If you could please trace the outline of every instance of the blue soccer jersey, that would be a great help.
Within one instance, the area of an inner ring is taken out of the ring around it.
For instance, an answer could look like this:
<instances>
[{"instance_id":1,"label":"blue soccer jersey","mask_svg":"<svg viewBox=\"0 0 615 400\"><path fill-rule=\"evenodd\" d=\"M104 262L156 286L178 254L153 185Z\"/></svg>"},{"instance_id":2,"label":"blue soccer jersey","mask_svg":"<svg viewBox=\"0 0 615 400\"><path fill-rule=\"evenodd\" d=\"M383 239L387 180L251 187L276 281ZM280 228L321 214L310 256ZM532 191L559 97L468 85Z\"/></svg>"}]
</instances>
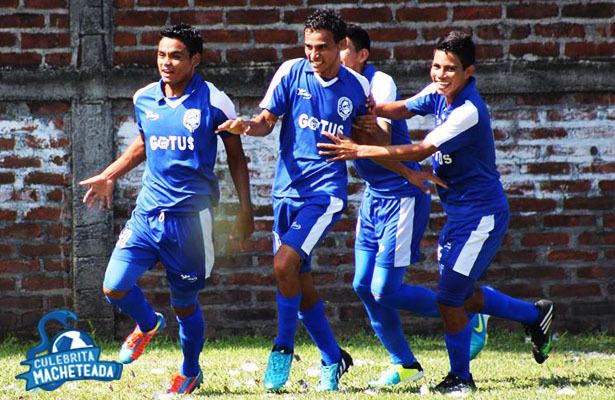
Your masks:
<instances>
[{"instance_id":1,"label":"blue soccer jersey","mask_svg":"<svg viewBox=\"0 0 615 400\"><path fill-rule=\"evenodd\" d=\"M423 139L439 149L432 157L434 173L448 183L448 189L438 187L438 192L442 205L448 216L453 218L491 214L509 209L495 162L495 145L488 110L476 88L474 78L470 78L467 84L455 98L451 105L447 106L445 97L437 94L435 85L431 84L416 95L406 101L406 108L417 115L433 114L435 118L435 128Z\"/></svg>"},{"instance_id":2,"label":"blue soccer jersey","mask_svg":"<svg viewBox=\"0 0 615 400\"><path fill-rule=\"evenodd\" d=\"M369 91L369 84L365 78L341 65L337 76L327 81L315 74L307 59L293 59L282 64L274 76L260 107L268 110L277 116L283 116L280 134L280 144L278 160L273 188L273 196L282 197L303 198L321 195L333 196L345 200L347 196L347 173L345 161L327 162L325 157L318 154L317 142L330 142L321 133L326 132L349 135L353 119L367 112L365 104Z\"/></svg>"},{"instance_id":3,"label":"blue soccer jersey","mask_svg":"<svg viewBox=\"0 0 615 400\"><path fill-rule=\"evenodd\" d=\"M225 121L236 117L234 106L228 96L196 73L180 98L166 98L163 92L161 81L153 83L137 91L133 98L137 124L144 137L146 149L146 165L141 192L138 196L136 210L147 213L157 213L165 211L184 213L196 212L217 204L219 197L218 180L213 170L216 161L218 136L215 132L216 127Z\"/></svg>"},{"instance_id":4,"label":"blue soccer jersey","mask_svg":"<svg viewBox=\"0 0 615 400\"><path fill-rule=\"evenodd\" d=\"M354 161L355 167L360 176L366 181L366 190L378 197L383 197L394 198L415 196L422 191L419 188L411 184L404 178L398 174L383 167L369 159L358 159ZM367 64L362 74L369 80L372 95L376 104L387 103L399 100L397 89L394 81L389 75L377 70L373 65ZM391 145L398 145L409 144L411 141L405 120L386 120L391 126ZM420 170L419 164L415 162L403 162L408 167L415 170Z\"/></svg>"}]
</instances>

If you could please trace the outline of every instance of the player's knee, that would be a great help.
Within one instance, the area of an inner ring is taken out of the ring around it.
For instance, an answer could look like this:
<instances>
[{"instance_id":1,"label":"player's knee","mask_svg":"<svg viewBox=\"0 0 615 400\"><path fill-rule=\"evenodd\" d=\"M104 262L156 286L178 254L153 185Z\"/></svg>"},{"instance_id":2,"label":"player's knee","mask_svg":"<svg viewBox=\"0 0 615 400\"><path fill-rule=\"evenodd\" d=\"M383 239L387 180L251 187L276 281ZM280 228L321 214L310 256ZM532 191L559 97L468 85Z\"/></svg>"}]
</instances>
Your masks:
<instances>
[{"instance_id":1,"label":"player's knee","mask_svg":"<svg viewBox=\"0 0 615 400\"><path fill-rule=\"evenodd\" d=\"M273 264L274 272L275 276L278 281L288 279L292 276L296 275L299 270L298 266L293 263L288 257L280 256L279 258L277 255L274 258Z\"/></svg>"},{"instance_id":2,"label":"player's knee","mask_svg":"<svg viewBox=\"0 0 615 400\"><path fill-rule=\"evenodd\" d=\"M123 291L110 289L106 287L103 287L103 292L107 301L111 303L115 300L120 300L126 296L127 292L128 291Z\"/></svg>"},{"instance_id":3,"label":"player's knee","mask_svg":"<svg viewBox=\"0 0 615 400\"><path fill-rule=\"evenodd\" d=\"M354 290L357 294L360 299L365 300L370 299L373 297L369 286L363 284L359 282L353 282L353 288Z\"/></svg>"},{"instance_id":4,"label":"player's knee","mask_svg":"<svg viewBox=\"0 0 615 400\"><path fill-rule=\"evenodd\" d=\"M457 333L463 329L469 322L463 307L453 307L438 303L439 310L443 320L445 332L453 334Z\"/></svg>"},{"instance_id":5,"label":"player's knee","mask_svg":"<svg viewBox=\"0 0 615 400\"><path fill-rule=\"evenodd\" d=\"M193 305L184 306L180 306L172 305L172 308L175 314L176 315L180 318L184 318L188 317L193 314L197 309L197 305L195 304L191 304Z\"/></svg>"}]
</instances>

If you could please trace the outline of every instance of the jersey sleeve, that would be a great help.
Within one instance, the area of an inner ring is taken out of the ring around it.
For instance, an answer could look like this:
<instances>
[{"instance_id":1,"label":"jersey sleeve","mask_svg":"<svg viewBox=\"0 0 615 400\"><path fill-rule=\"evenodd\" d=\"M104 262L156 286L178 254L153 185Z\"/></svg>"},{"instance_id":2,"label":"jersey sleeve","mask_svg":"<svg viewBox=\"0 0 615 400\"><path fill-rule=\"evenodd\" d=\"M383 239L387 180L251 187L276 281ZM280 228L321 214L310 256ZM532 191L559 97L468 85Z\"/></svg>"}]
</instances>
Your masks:
<instances>
[{"instance_id":1,"label":"jersey sleeve","mask_svg":"<svg viewBox=\"0 0 615 400\"><path fill-rule=\"evenodd\" d=\"M152 83L136 91L133 96L133 104L136 124L137 124L139 131L140 134L144 133L143 132L141 116L141 114L138 103L139 103L139 99L147 89L151 88L152 86L156 84L157 83Z\"/></svg>"},{"instance_id":2,"label":"jersey sleeve","mask_svg":"<svg viewBox=\"0 0 615 400\"><path fill-rule=\"evenodd\" d=\"M412 97L406 100L405 104L407 109L415 114L423 116L429 114L433 114L435 109L435 100L436 92L435 85L432 83L426 87L418 93Z\"/></svg>"},{"instance_id":3,"label":"jersey sleeve","mask_svg":"<svg viewBox=\"0 0 615 400\"><path fill-rule=\"evenodd\" d=\"M293 66L302 59L294 59L285 62L278 68L271 81L265 96L259 104L260 108L269 110L278 117L286 113L290 105L289 80L289 75Z\"/></svg>"},{"instance_id":4,"label":"jersey sleeve","mask_svg":"<svg viewBox=\"0 0 615 400\"><path fill-rule=\"evenodd\" d=\"M225 92L218 90L212 83L206 81L210 94L210 102L214 117L214 124L217 126L229 119L235 119L237 116L234 104ZM230 133L224 132L219 136L224 137Z\"/></svg>"},{"instance_id":5,"label":"jersey sleeve","mask_svg":"<svg viewBox=\"0 0 615 400\"><path fill-rule=\"evenodd\" d=\"M397 87L392 77L379 71L377 71L371 81L371 93L376 104L380 104L393 102L397 100ZM387 118L380 118L379 116L378 120L382 120L391 125L391 120Z\"/></svg>"},{"instance_id":6,"label":"jersey sleeve","mask_svg":"<svg viewBox=\"0 0 615 400\"><path fill-rule=\"evenodd\" d=\"M425 137L424 141L433 145L441 151L445 153L450 153L473 142L476 139L469 130L479 122L479 115L478 110L474 104L467 99L464 104L458 107L451 112L446 121L433 130Z\"/></svg>"}]
</instances>

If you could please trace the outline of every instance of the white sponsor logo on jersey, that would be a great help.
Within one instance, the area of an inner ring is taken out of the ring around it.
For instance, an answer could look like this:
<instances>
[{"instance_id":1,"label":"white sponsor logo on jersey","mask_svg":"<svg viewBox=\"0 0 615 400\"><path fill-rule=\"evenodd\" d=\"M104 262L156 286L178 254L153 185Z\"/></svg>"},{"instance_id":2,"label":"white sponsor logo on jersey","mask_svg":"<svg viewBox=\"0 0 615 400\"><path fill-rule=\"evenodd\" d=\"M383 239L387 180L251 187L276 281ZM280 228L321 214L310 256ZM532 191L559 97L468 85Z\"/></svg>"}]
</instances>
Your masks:
<instances>
[{"instance_id":1,"label":"white sponsor logo on jersey","mask_svg":"<svg viewBox=\"0 0 615 400\"><path fill-rule=\"evenodd\" d=\"M301 225L297 222L296 221L291 225L291 229L293 229L297 230L301 229Z\"/></svg>"},{"instance_id":2,"label":"white sponsor logo on jersey","mask_svg":"<svg viewBox=\"0 0 615 400\"><path fill-rule=\"evenodd\" d=\"M353 105L350 99L346 97L341 97L338 101L337 107L337 111L340 116L343 120L346 120L351 114L353 110Z\"/></svg>"},{"instance_id":3,"label":"white sponsor logo on jersey","mask_svg":"<svg viewBox=\"0 0 615 400\"><path fill-rule=\"evenodd\" d=\"M322 120L312 116L308 116L307 114L303 113L298 117L297 122L300 128L308 128L314 131L327 132L331 133L335 135L343 134L343 125L339 125L326 120Z\"/></svg>"},{"instance_id":4,"label":"white sponsor logo on jersey","mask_svg":"<svg viewBox=\"0 0 615 400\"><path fill-rule=\"evenodd\" d=\"M433 157L439 165L448 165L453 163L452 155L448 154L444 154L440 151L437 151L437 152L433 154Z\"/></svg>"},{"instance_id":5,"label":"white sponsor logo on jersey","mask_svg":"<svg viewBox=\"0 0 615 400\"><path fill-rule=\"evenodd\" d=\"M149 120L154 121L158 120L160 116L156 113L149 110L146 110L145 115L146 113L146 119Z\"/></svg>"},{"instance_id":6,"label":"white sponsor logo on jersey","mask_svg":"<svg viewBox=\"0 0 615 400\"><path fill-rule=\"evenodd\" d=\"M192 133L200 126L201 112L199 109L189 109L184 113L183 120L183 125Z\"/></svg>"},{"instance_id":7,"label":"white sponsor logo on jersey","mask_svg":"<svg viewBox=\"0 0 615 400\"><path fill-rule=\"evenodd\" d=\"M178 136L172 135L167 137L163 136L158 136L152 135L149 139L150 148L154 151L159 150L168 150L166 149L175 150L194 150L194 138L185 136Z\"/></svg>"},{"instance_id":8,"label":"white sponsor logo on jersey","mask_svg":"<svg viewBox=\"0 0 615 400\"><path fill-rule=\"evenodd\" d=\"M307 100L311 99L312 95L305 89L301 88L298 88L297 93L298 96L303 98Z\"/></svg>"}]
</instances>

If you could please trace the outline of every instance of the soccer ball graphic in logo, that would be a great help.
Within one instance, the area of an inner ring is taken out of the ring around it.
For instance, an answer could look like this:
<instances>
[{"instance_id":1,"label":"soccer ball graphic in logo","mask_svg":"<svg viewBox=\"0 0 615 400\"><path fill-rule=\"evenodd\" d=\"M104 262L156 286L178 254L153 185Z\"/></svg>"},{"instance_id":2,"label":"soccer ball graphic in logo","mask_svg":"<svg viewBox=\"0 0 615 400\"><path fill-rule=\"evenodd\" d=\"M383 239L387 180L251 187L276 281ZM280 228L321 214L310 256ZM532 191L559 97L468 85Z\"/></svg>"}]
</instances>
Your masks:
<instances>
[{"instance_id":1,"label":"soccer ball graphic in logo","mask_svg":"<svg viewBox=\"0 0 615 400\"><path fill-rule=\"evenodd\" d=\"M83 348L92 347L94 346L92 339L86 334L80 331L74 330L61 332L55 339L52 344L51 353L63 352L66 351Z\"/></svg>"}]
</instances>

